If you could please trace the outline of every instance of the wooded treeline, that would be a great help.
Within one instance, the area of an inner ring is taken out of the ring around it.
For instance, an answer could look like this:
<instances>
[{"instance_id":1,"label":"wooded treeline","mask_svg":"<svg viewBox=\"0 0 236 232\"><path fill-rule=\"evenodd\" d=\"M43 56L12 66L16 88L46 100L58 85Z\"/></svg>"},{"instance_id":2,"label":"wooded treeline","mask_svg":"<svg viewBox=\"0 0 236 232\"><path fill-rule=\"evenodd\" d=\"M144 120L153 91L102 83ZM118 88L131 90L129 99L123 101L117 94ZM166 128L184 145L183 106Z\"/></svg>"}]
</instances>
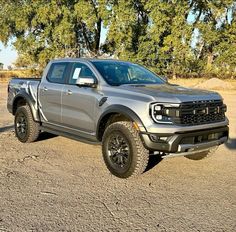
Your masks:
<instances>
[{"instance_id":1,"label":"wooded treeline","mask_svg":"<svg viewBox=\"0 0 236 232\"><path fill-rule=\"evenodd\" d=\"M107 54L119 59L128 60L143 64L160 74L175 76L203 76L236 77L236 2L231 0L216 0L212 1L204 0L99 0L36 0L32 1L26 0L0 0L0 39L5 45L11 40L20 55L17 61L17 65L24 66L44 67L49 59L61 57L82 57L87 56L92 57ZM105 42L101 43L101 33L107 33Z\"/></svg>"}]
</instances>

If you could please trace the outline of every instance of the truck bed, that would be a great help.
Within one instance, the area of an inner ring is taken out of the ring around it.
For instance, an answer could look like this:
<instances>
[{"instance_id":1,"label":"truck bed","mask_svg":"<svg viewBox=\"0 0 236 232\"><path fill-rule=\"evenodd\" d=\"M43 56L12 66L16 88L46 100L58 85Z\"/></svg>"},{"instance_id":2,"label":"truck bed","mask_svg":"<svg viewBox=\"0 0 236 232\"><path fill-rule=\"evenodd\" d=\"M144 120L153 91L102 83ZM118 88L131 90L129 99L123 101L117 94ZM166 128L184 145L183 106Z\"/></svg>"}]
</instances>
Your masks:
<instances>
[{"instance_id":1,"label":"truck bed","mask_svg":"<svg viewBox=\"0 0 236 232\"><path fill-rule=\"evenodd\" d=\"M7 106L9 111L12 112L13 105L13 101L16 95L20 93L20 94L29 96L33 101L33 105L37 108L37 97L38 87L40 83L41 79L42 78L12 78L9 83L8 88L8 97Z\"/></svg>"}]
</instances>

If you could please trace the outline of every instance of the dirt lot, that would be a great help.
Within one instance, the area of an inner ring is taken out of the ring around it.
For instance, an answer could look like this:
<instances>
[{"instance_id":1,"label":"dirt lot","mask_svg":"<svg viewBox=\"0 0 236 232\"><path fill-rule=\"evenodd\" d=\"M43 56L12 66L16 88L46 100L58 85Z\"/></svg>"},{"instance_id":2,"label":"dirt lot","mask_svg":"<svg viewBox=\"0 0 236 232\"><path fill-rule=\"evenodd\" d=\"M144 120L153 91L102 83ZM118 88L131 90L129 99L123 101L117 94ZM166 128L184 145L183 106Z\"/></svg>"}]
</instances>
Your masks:
<instances>
[{"instance_id":1,"label":"dirt lot","mask_svg":"<svg viewBox=\"0 0 236 232\"><path fill-rule=\"evenodd\" d=\"M230 139L228 143L220 147L214 156L202 161L192 161L182 157L162 160L152 157L149 170L139 178L130 180L121 180L109 174L102 160L101 150L99 146L88 145L57 136L42 135L40 141L30 144L21 144L15 137L13 131L13 117L6 111L6 84L0 84L0 231L182 231L236 231L236 114L236 91L221 92L228 106L228 116L230 120Z\"/></svg>"}]
</instances>

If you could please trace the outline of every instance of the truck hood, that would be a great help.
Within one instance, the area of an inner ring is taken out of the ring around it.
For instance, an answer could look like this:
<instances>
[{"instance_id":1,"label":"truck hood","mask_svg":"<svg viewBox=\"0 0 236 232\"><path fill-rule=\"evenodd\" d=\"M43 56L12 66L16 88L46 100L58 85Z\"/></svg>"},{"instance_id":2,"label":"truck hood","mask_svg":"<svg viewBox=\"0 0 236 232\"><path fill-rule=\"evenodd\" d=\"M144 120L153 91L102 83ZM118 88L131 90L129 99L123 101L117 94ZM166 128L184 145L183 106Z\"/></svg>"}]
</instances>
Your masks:
<instances>
[{"instance_id":1,"label":"truck hood","mask_svg":"<svg viewBox=\"0 0 236 232\"><path fill-rule=\"evenodd\" d=\"M218 93L210 91L198 89L194 89L182 87L177 85L167 84L163 84L153 85L147 84L149 85L122 85L117 88L119 88L123 90L127 90L133 92L142 94L150 96L154 98L154 100L161 102L177 103L193 101L210 100L220 100L222 99L220 95Z\"/></svg>"}]
</instances>

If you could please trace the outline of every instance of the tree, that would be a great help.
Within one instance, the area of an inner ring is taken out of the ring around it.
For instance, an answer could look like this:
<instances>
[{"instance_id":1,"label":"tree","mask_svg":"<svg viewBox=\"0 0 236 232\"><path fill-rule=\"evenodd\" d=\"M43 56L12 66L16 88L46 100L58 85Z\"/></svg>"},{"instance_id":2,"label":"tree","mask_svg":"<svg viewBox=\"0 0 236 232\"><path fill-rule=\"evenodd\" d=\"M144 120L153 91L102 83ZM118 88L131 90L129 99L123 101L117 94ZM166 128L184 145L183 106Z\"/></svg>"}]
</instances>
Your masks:
<instances>
[{"instance_id":1,"label":"tree","mask_svg":"<svg viewBox=\"0 0 236 232\"><path fill-rule=\"evenodd\" d=\"M236 75L236 58L235 60L236 54L236 17L234 16L229 24L225 25L224 26L221 33L221 39L219 43L215 48L215 52L216 54L214 62L216 68L217 66L220 74L227 75L231 77L235 77Z\"/></svg>"},{"instance_id":2,"label":"tree","mask_svg":"<svg viewBox=\"0 0 236 232\"><path fill-rule=\"evenodd\" d=\"M0 0L0 40L5 44L13 38L16 38L14 45L20 54L22 53L28 59L28 63L32 65L37 64L42 67L52 58L63 57L79 57L83 55L98 55L100 50L100 38L102 22L102 17L105 16L106 9L104 5L105 0L92 0L88 1L82 0L78 1L74 0L54 0L50 1L44 0L31 1L27 0L12 1L8 0Z\"/></svg>"},{"instance_id":3,"label":"tree","mask_svg":"<svg viewBox=\"0 0 236 232\"><path fill-rule=\"evenodd\" d=\"M144 8L144 5L141 0L122 0L118 1L114 0L109 0L107 8L111 10L108 11L108 19L105 25L109 28L108 33L107 40L105 46L106 52L109 52L122 59L129 59L133 60L138 52L139 46L139 41L141 37L145 35L148 22L148 18Z\"/></svg>"},{"instance_id":4,"label":"tree","mask_svg":"<svg viewBox=\"0 0 236 232\"><path fill-rule=\"evenodd\" d=\"M164 0L160 1L154 0L39 0L32 1L25 0L0 0L0 40L6 45L13 37L15 47L27 66L35 67L37 65L43 68L49 59L63 57L100 56L102 52L124 60L128 60L144 64L158 73L175 77L179 75L208 75L224 73L235 75L236 55L236 28L235 24L236 18L236 4L234 0L219 0L215 1L195 0ZM105 44L101 45L100 39L103 25L107 30L107 38Z\"/></svg>"},{"instance_id":5,"label":"tree","mask_svg":"<svg viewBox=\"0 0 236 232\"><path fill-rule=\"evenodd\" d=\"M17 58L15 62L14 61L14 66L18 68L29 68L31 64L31 63L28 57L27 56L27 55L20 54Z\"/></svg>"},{"instance_id":6,"label":"tree","mask_svg":"<svg viewBox=\"0 0 236 232\"><path fill-rule=\"evenodd\" d=\"M148 40L151 40L153 45L156 47L155 54L154 54L156 58L154 63L152 65L157 68L160 73L167 74L172 74L175 78L177 74L182 74L187 72L188 59L191 59L191 45L190 47L191 39L191 26L187 22L187 18L191 7L187 1L156 1L148 1L148 4L146 4L146 9L148 10L149 14L148 14L151 22L148 28L149 31L148 36L149 34Z\"/></svg>"},{"instance_id":7,"label":"tree","mask_svg":"<svg viewBox=\"0 0 236 232\"><path fill-rule=\"evenodd\" d=\"M143 64L163 74L171 73L175 75L175 73L184 73L187 69L187 64L191 58L191 48L190 44L191 40L191 27L187 22L187 17L191 7L187 1L158 1L154 0L144 1L139 0L135 1L110 1L111 7L108 37L106 43L107 45L112 44L112 46L107 46L110 51L114 53L119 58L132 60Z\"/></svg>"},{"instance_id":8,"label":"tree","mask_svg":"<svg viewBox=\"0 0 236 232\"><path fill-rule=\"evenodd\" d=\"M216 66L220 62L224 60L224 66L232 70L236 60L235 56L228 57L234 53L235 38L234 36L235 30L234 26L235 10L235 2L231 0L217 1L213 1L193 0L189 1L179 0L170 0L159 1L153 0L144 1L138 0L134 1L129 0L125 1L109 1L110 5L110 16L108 24L109 31L105 49L111 53L122 59L129 59L143 64L162 74L168 74L173 76L191 74L203 74L212 73ZM230 23L229 17L233 18Z\"/></svg>"},{"instance_id":9,"label":"tree","mask_svg":"<svg viewBox=\"0 0 236 232\"><path fill-rule=\"evenodd\" d=\"M236 59L235 58L235 40L236 36L235 17L236 5L235 1L231 0L226 0L222 1L193 1L193 13L198 15L197 16L194 22L194 28L197 29L198 36L197 41L195 48L195 57L199 64L201 63L203 73L216 73L220 70L224 72L227 70L235 70Z\"/></svg>"}]
</instances>

